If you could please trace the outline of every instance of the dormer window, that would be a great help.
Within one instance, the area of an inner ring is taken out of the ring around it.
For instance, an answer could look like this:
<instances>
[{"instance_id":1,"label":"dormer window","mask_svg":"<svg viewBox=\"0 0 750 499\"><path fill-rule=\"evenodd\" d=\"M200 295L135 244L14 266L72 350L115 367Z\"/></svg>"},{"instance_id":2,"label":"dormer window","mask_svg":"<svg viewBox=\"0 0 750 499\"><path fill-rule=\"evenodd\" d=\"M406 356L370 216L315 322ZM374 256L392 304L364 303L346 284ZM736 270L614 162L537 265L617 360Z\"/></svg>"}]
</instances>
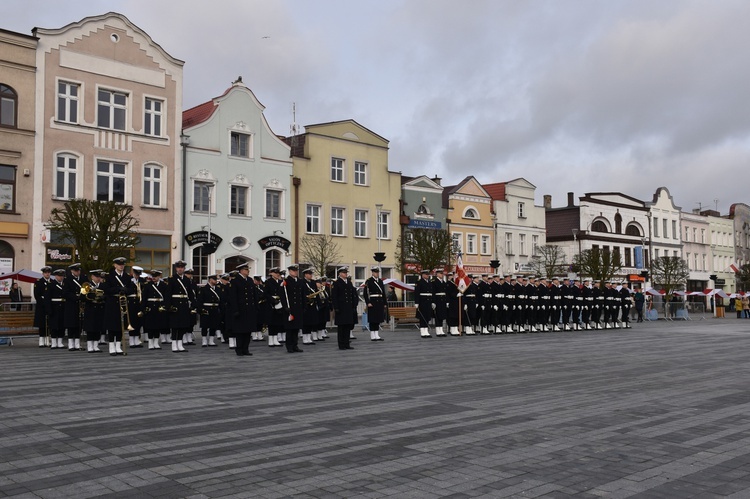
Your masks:
<instances>
[{"instance_id":1,"label":"dormer window","mask_svg":"<svg viewBox=\"0 0 750 499\"><path fill-rule=\"evenodd\" d=\"M463 218L470 219L479 219L479 216L477 210L471 207L469 207L464 211Z\"/></svg>"}]
</instances>

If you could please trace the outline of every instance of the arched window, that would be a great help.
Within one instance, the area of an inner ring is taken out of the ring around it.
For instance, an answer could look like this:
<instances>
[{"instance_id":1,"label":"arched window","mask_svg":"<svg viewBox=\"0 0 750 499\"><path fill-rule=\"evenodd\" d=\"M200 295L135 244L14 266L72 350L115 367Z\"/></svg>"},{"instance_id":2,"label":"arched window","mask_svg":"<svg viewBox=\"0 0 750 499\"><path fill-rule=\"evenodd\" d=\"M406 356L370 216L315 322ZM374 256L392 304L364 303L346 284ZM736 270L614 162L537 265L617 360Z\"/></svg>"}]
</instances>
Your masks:
<instances>
[{"instance_id":1,"label":"arched window","mask_svg":"<svg viewBox=\"0 0 750 499\"><path fill-rule=\"evenodd\" d=\"M479 218L477 210L471 207L467 207L464 212L463 217L463 218L472 219L479 219Z\"/></svg>"},{"instance_id":2,"label":"arched window","mask_svg":"<svg viewBox=\"0 0 750 499\"><path fill-rule=\"evenodd\" d=\"M277 250L269 250L265 256L265 262L266 274L268 271L268 269L281 266L281 252Z\"/></svg>"},{"instance_id":3,"label":"arched window","mask_svg":"<svg viewBox=\"0 0 750 499\"><path fill-rule=\"evenodd\" d=\"M0 258L9 258L13 259L15 256L15 252L13 247L8 243L6 241L0 240ZM11 262L11 266L13 265Z\"/></svg>"},{"instance_id":4,"label":"arched window","mask_svg":"<svg viewBox=\"0 0 750 499\"><path fill-rule=\"evenodd\" d=\"M591 230L594 232L598 232L607 233L609 232L607 226L603 221L599 220L596 221L591 224Z\"/></svg>"},{"instance_id":5,"label":"arched window","mask_svg":"<svg viewBox=\"0 0 750 499\"><path fill-rule=\"evenodd\" d=\"M631 223L627 225L625 234L627 235L641 237L642 235L640 228L635 224Z\"/></svg>"},{"instance_id":6,"label":"arched window","mask_svg":"<svg viewBox=\"0 0 750 499\"><path fill-rule=\"evenodd\" d=\"M416 214L419 215L429 215L430 213L429 209L425 204L421 204L417 209Z\"/></svg>"},{"instance_id":7,"label":"arched window","mask_svg":"<svg viewBox=\"0 0 750 499\"><path fill-rule=\"evenodd\" d=\"M622 217L618 211L615 216L615 233L620 234L622 233Z\"/></svg>"},{"instance_id":8,"label":"arched window","mask_svg":"<svg viewBox=\"0 0 750 499\"><path fill-rule=\"evenodd\" d=\"M16 128L17 126L17 104L18 98L16 92L10 87L4 84L0 84L0 126Z\"/></svg>"}]
</instances>

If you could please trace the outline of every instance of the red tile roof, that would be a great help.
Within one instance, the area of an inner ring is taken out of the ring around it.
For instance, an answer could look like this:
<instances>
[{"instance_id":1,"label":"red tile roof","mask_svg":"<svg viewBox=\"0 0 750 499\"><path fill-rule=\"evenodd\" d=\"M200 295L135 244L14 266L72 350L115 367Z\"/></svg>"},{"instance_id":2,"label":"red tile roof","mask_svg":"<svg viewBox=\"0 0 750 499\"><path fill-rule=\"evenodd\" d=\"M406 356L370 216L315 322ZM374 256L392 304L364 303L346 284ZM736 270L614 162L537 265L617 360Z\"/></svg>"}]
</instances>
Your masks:
<instances>
[{"instance_id":1,"label":"red tile roof","mask_svg":"<svg viewBox=\"0 0 750 499\"><path fill-rule=\"evenodd\" d=\"M183 111L182 129L186 129L201 123L209 119L216 109L217 107L212 99L211 100L187 110Z\"/></svg>"},{"instance_id":2,"label":"red tile roof","mask_svg":"<svg viewBox=\"0 0 750 499\"><path fill-rule=\"evenodd\" d=\"M505 201L506 199L505 193L506 183L502 183L484 184L482 185L489 195L491 196L492 200Z\"/></svg>"}]
</instances>

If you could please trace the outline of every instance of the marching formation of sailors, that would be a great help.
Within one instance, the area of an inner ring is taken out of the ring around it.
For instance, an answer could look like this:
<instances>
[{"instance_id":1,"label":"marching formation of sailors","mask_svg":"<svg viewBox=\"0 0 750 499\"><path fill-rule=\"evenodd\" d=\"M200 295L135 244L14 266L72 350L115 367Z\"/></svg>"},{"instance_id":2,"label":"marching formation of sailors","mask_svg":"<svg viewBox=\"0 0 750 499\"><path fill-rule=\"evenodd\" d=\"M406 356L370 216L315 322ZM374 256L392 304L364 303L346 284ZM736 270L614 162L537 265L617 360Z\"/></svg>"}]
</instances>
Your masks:
<instances>
[{"instance_id":1,"label":"marching formation of sailors","mask_svg":"<svg viewBox=\"0 0 750 499\"><path fill-rule=\"evenodd\" d=\"M228 343L238 356L250 356L250 341L262 341L267 330L269 347L285 346L288 353L302 353L297 337L302 332L302 345L313 345L328 338L327 325L333 310L337 310L339 348L348 350L351 330L357 321L358 294L348 277L348 268L338 268L339 279L330 286L326 278L314 279L312 269L304 270L300 278L298 265L290 265L285 272L278 268L271 269L265 282L260 276L250 277L249 264L242 264L229 274L208 276L206 285L199 288L194 283L184 261L174 262L174 274L165 280L161 271L153 270L146 274L140 266L132 266L129 273L125 272L126 258L113 259L113 270L92 269L84 279L80 263L53 272L49 266L42 269L43 276L34 284L34 295L37 301L34 324L40 331L39 346L62 349L67 334L69 351L84 350L80 342L83 331L86 338L86 352L101 353L100 345L107 345L110 356L125 355L124 346L143 349L142 336L148 341L148 350L160 350L162 344L170 344L174 353L188 352L186 346L195 344L193 332L196 326L200 327L203 347L216 347L221 343ZM377 269L373 269L372 287L365 294L373 328L383 321L386 303L383 282L377 276ZM382 341L376 328L372 340Z\"/></svg>"},{"instance_id":2,"label":"marching formation of sailors","mask_svg":"<svg viewBox=\"0 0 750 499\"><path fill-rule=\"evenodd\" d=\"M471 282L461 290L451 274L445 277L442 270L436 270L434 276L430 277L430 271L423 270L415 286L414 297L421 338L431 338L430 323L434 324L436 337L447 337L442 324L447 324L450 335L460 336L459 326L466 335L548 331L630 328L629 317L633 300L627 281L617 284L610 281L605 282L554 277L550 279L531 276L493 275L469 275Z\"/></svg>"}]
</instances>

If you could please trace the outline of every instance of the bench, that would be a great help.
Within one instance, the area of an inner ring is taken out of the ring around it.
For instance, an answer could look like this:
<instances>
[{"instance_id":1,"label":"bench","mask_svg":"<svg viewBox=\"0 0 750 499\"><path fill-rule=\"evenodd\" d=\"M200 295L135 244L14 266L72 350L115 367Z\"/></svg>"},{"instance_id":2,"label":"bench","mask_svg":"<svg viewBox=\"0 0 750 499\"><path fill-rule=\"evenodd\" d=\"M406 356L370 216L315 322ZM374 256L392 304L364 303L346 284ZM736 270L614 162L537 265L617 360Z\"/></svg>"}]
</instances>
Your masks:
<instances>
[{"instance_id":1,"label":"bench","mask_svg":"<svg viewBox=\"0 0 750 499\"><path fill-rule=\"evenodd\" d=\"M36 333L38 329L33 327L34 317L34 310L28 310L14 311L12 310L2 310L0 313L0 335L15 334L23 334Z\"/></svg>"},{"instance_id":2,"label":"bench","mask_svg":"<svg viewBox=\"0 0 750 499\"><path fill-rule=\"evenodd\" d=\"M390 330L393 331L397 324L406 323L418 323L418 320L416 316L417 308L415 307L389 307L388 311L390 318Z\"/></svg>"}]
</instances>

